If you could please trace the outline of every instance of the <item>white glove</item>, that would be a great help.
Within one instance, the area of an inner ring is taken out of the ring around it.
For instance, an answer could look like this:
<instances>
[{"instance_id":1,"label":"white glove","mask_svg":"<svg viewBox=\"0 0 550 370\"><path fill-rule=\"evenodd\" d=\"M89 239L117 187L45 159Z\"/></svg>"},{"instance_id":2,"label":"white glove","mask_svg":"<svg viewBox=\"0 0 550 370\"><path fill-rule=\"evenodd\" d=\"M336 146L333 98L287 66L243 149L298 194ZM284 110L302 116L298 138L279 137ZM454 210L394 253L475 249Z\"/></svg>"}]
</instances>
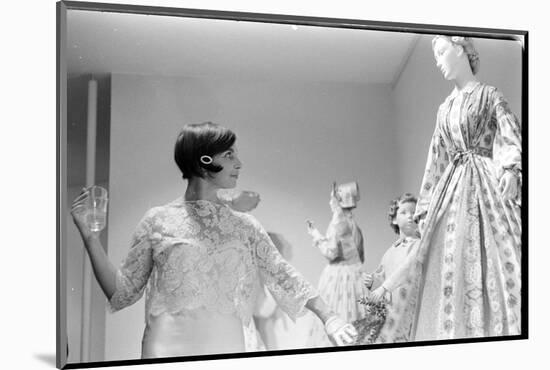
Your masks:
<instances>
[{"instance_id":1,"label":"white glove","mask_svg":"<svg viewBox=\"0 0 550 370\"><path fill-rule=\"evenodd\" d=\"M339 346L349 345L354 343L356 338L358 334L355 328L351 324L347 323L338 316L334 315L329 318L325 323L325 330L332 342Z\"/></svg>"}]
</instances>

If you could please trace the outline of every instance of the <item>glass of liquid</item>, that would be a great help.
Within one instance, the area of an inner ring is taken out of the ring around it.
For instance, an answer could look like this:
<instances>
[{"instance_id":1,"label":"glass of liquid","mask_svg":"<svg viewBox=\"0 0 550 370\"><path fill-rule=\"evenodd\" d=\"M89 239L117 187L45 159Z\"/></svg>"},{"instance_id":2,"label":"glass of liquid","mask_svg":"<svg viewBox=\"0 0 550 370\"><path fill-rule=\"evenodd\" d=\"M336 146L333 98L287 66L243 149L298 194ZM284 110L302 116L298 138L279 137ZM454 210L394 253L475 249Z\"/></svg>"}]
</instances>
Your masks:
<instances>
[{"instance_id":1,"label":"glass of liquid","mask_svg":"<svg viewBox=\"0 0 550 370\"><path fill-rule=\"evenodd\" d=\"M88 202L88 212L86 215L86 222L91 231L98 232L102 230L106 225L106 219L108 199L108 193L106 189L100 186L93 185L89 190Z\"/></svg>"}]
</instances>

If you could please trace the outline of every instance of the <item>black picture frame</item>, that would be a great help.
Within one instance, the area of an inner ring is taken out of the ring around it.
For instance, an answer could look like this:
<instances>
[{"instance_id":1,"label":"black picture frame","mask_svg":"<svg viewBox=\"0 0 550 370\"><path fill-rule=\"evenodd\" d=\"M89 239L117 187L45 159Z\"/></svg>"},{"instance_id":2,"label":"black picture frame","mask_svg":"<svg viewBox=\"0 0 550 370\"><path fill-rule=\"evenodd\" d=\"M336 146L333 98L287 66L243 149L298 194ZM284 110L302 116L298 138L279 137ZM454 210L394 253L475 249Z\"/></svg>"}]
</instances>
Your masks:
<instances>
[{"instance_id":1,"label":"black picture frame","mask_svg":"<svg viewBox=\"0 0 550 370\"><path fill-rule=\"evenodd\" d=\"M528 58L529 32L524 30L495 29L407 23L401 23L365 20L315 17L277 14L268 14L195 9L70 1L62 1L57 3L57 134L57 166L56 170L57 184L57 264L56 269L57 307L56 364L58 368L87 368L113 366L227 359L235 358L350 351L403 347L518 340L529 339L529 318L528 246L529 202L529 174L528 142L529 138L528 85ZM167 358L93 362L67 364L66 309L66 271L64 267L67 262L63 252L66 241L66 222L69 212L70 205L66 196L67 192L67 63L66 59L67 43L67 25L66 18L68 10L79 10L135 14L143 14L202 19L234 20L252 22L373 30L427 34L448 34L491 39L512 40L521 39L523 43L522 58L522 86L521 103L523 108L521 117L523 142L522 173L522 207L521 212L523 228L522 239L523 250L522 259L522 334L515 336L474 338L402 343L375 344L368 346L357 346L311 349L284 350L269 352L209 355Z\"/></svg>"}]
</instances>

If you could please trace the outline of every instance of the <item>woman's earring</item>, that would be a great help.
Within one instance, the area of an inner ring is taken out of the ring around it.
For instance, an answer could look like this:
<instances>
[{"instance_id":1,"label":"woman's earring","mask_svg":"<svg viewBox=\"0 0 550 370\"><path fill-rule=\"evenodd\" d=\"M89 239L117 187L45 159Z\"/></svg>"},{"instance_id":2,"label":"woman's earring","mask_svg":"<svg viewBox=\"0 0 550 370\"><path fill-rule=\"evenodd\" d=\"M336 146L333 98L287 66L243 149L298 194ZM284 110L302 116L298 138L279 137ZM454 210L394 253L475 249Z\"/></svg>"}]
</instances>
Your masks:
<instances>
[{"instance_id":1,"label":"woman's earring","mask_svg":"<svg viewBox=\"0 0 550 370\"><path fill-rule=\"evenodd\" d=\"M213 160L212 157L211 157L207 155L204 155L200 157L200 162L205 165L207 165L212 164Z\"/></svg>"}]
</instances>

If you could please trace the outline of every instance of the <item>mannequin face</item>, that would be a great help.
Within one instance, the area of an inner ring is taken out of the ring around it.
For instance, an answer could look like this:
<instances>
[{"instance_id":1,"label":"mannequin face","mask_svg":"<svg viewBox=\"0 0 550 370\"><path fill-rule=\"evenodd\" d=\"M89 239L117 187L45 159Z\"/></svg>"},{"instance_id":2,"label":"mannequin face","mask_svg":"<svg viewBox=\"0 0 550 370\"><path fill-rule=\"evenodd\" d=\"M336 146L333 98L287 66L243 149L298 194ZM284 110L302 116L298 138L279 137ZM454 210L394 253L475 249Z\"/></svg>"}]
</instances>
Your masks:
<instances>
[{"instance_id":1,"label":"mannequin face","mask_svg":"<svg viewBox=\"0 0 550 370\"><path fill-rule=\"evenodd\" d=\"M393 224L397 225L402 234L406 236L412 236L416 234L417 228L417 224L413 221L413 217L415 212L416 206L416 202L403 202L399 204L397 212L395 217L393 221Z\"/></svg>"},{"instance_id":2,"label":"mannequin face","mask_svg":"<svg viewBox=\"0 0 550 370\"><path fill-rule=\"evenodd\" d=\"M461 59L464 55L462 47L453 45L448 39L442 37L438 38L433 46L434 57L435 57L437 67L441 70L443 77L447 80L452 80L456 78L458 72Z\"/></svg>"}]
</instances>

